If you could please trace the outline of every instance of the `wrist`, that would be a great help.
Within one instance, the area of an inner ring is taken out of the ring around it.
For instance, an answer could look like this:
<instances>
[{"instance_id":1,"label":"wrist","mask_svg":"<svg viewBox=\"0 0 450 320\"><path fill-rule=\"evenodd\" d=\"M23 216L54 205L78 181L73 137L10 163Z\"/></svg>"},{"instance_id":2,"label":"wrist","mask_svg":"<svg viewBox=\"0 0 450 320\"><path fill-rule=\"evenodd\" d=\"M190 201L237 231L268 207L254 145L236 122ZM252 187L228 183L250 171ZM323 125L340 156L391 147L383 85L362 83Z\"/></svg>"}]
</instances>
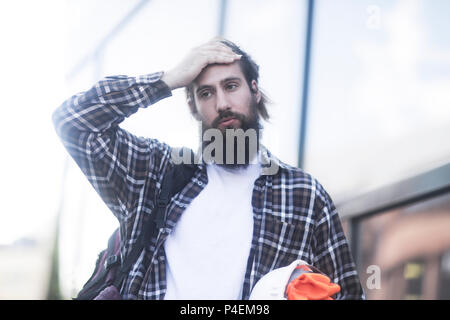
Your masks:
<instances>
[{"instance_id":1,"label":"wrist","mask_svg":"<svg viewBox=\"0 0 450 320\"><path fill-rule=\"evenodd\" d=\"M173 76L171 72L169 71L165 72L164 72L161 78L161 82L162 81L172 90L176 89L180 87L176 82L176 81Z\"/></svg>"}]
</instances>

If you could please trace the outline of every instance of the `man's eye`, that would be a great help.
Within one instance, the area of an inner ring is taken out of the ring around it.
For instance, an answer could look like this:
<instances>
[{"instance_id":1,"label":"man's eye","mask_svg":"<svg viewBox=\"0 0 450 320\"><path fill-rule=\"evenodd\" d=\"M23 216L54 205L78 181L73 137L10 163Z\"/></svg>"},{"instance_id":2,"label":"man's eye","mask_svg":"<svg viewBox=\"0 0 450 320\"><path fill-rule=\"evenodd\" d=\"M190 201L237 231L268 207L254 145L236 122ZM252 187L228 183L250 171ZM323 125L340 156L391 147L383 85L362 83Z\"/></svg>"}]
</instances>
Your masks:
<instances>
[{"instance_id":1,"label":"man's eye","mask_svg":"<svg viewBox=\"0 0 450 320\"><path fill-rule=\"evenodd\" d=\"M209 91L204 91L200 93L200 97L203 98L207 98L211 96L211 92Z\"/></svg>"},{"instance_id":2,"label":"man's eye","mask_svg":"<svg viewBox=\"0 0 450 320\"><path fill-rule=\"evenodd\" d=\"M232 90L238 87L237 84L233 83L231 83L227 85L226 88L228 90Z\"/></svg>"}]
</instances>

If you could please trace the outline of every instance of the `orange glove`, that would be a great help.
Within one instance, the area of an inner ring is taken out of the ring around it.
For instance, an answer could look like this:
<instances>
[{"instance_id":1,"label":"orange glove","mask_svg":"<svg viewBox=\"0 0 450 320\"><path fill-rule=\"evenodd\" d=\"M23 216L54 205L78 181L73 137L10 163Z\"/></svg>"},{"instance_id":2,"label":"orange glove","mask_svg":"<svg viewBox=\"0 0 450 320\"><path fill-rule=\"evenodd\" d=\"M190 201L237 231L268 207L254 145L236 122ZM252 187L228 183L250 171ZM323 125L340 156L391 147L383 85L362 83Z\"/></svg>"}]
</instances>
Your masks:
<instances>
[{"instance_id":1,"label":"orange glove","mask_svg":"<svg viewBox=\"0 0 450 320\"><path fill-rule=\"evenodd\" d=\"M340 286L334 283L331 283L330 279L326 276L322 274L318 273L308 272L310 273L304 273L299 276L290 282L287 287L286 292L288 300L334 300L330 297L332 296L340 291ZM298 266L301 268L304 266Z\"/></svg>"}]
</instances>

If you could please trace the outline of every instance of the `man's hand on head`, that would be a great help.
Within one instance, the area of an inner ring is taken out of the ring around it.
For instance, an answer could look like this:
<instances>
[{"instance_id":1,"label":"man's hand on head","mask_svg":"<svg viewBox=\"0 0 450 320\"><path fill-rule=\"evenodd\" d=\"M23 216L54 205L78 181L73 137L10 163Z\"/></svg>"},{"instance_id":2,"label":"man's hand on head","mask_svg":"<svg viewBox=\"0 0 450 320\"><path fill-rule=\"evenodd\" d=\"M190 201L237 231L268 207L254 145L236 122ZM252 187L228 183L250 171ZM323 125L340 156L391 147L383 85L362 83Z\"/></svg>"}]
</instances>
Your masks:
<instances>
[{"instance_id":1,"label":"man's hand on head","mask_svg":"<svg viewBox=\"0 0 450 320\"><path fill-rule=\"evenodd\" d=\"M227 46L221 42L217 37L208 42L192 49L184 59L174 68L164 73L162 80L169 86L171 90L184 87L191 83L202 71L207 65L214 64L229 64L240 59L240 55L236 54Z\"/></svg>"}]
</instances>

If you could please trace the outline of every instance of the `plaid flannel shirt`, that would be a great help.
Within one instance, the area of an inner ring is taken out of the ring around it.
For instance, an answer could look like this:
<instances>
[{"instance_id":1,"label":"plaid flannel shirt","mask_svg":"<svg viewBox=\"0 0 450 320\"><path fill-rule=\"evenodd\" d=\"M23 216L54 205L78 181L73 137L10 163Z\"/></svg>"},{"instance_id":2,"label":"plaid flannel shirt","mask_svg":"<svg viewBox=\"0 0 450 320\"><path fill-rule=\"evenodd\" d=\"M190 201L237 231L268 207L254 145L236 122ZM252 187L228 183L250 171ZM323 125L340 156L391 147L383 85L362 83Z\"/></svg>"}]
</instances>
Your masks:
<instances>
[{"instance_id":1,"label":"plaid flannel shirt","mask_svg":"<svg viewBox=\"0 0 450 320\"><path fill-rule=\"evenodd\" d=\"M145 217L149 215L155 206L155 196L159 192L164 174L173 164L170 146L157 140L135 136L118 126L124 119L137 111L171 95L169 87L161 80L162 72L136 77L119 76L107 77L96 84L88 91L73 96L63 103L53 114L53 121L57 132L66 148L89 181L119 221L121 237L121 257L125 256L139 237ZM303 170L284 164L264 148L264 157L279 167L276 174L262 175L255 181L252 198L254 226L250 253L248 259L243 289L242 299L247 299L257 281L271 270L288 265L296 259L301 259L317 267L342 288L336 299L364 299L364 295L338 214L330 197L318 181ZM184 189L172 198L166 212L167 220L165 225L140 254L120 290L124 299L163 299L166 291L166 258L163 244L185 209L202 190L208 182L205 164L199 163L194 176Z\"/></svg>"}]
</instances>

